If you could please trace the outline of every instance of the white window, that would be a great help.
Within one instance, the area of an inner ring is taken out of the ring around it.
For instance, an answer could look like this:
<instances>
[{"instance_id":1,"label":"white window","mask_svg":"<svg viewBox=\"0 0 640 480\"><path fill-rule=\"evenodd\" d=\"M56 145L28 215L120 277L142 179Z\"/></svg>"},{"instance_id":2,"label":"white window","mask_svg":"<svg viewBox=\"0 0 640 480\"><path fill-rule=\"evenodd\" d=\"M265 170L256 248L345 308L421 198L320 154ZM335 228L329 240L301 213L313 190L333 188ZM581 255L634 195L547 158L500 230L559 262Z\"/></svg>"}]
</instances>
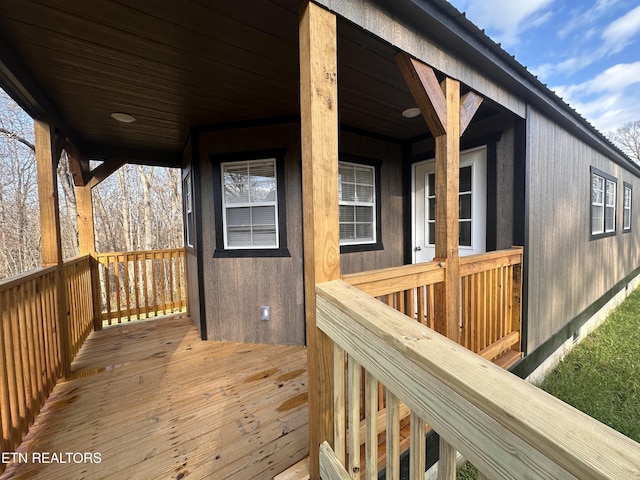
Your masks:
<instances>
[{"instance_id":1,"label":"white window","mask_svg":"<svg viewBox=\"0 0 640 480\"><path fill-rule=\"evenodd\" d=\"M459 173L459 246L468 247L472 247L472 224L473 184L473 167L469 165L460 168ZM435 190L435 173L429 173L427 177L427 220L428 224L427 233L427 245L435 245L435 225L436 221L435 212L436 197Z\"/></svg>"},{"instance_id":2,"label":"white window","mask_svg":"<svg viewBox=\"0 0 640 480\"><path fill-rule=\"evenodd\" d=\"M592 234L599 234L604 232L604 185L605 179L594 173L592 175L592 184L591 188L592 196L591 208L592 230Z\"/></svg>"},{"instance_id":3,"label":"white window","mask_svg":"<svg viewBox=\"0 0 640 480\"><path fill-rule=\"evenodd\" d=\"M194 226L193 209L193 203L192 180L191 171L185 177L183 182L183 186L185 194L185 203L186 233L186 245L192 247L193 247L193 237L194 233L193 230Z\"/></svg>"},{"instance_id":4,"label":"white window","mask_svg":"<svg viewBox=\"0 0 640 480\"><path fill-rule=\"evenodd\" d=\"M623 214L623 230L627 231L631 230L631 223L632 201L632 189L631 185L624 183L624 191Z\"/></svg>"},{"instance_id":5,"label":"white window","mask_svg":"<svg viewBox=\"0 0 640 480\"><path fill-rule=\"evenodd\" d=\"M616 213L617 183L615 178L611 176L592 168L591 179L591 231L592 235L603 235L616 233Z\"/></svg>"},{"instance_id":6,"label":"white window","mask_svg":"<svg viewBox=\"0 0 640 480\"><path fill-rule=\"evenodd\" d=\"M605 205L605 223L604 227L605 233L614 232L616 228L616 199L617 195L616 188L617 187L616 183L606 178L605 183L605 196L606 200Z\"/></svg>"},{"instance_id":7,"label":"white window","mask_svg":"<svg viewBox=\"0 0 640 480\"><path fill-rule=\"evenodd\" d=\"M339 178L338 182L339 196L339 221L340 245L371 244L376 243L376 200L375 167L366 165L344 162L339 162Z\"/></svg>"},{"instance_id":8,"label":"white window","mask_svg":"<svg viewBox=\"0 0 640 480\"><path fill-rule=\"evenodd\" d=\"M224 243L224 249L278 248L278 219L276 163L276 159L262 159L258 160L230 162L221 164Z\"/></svg>"}]
</instances>

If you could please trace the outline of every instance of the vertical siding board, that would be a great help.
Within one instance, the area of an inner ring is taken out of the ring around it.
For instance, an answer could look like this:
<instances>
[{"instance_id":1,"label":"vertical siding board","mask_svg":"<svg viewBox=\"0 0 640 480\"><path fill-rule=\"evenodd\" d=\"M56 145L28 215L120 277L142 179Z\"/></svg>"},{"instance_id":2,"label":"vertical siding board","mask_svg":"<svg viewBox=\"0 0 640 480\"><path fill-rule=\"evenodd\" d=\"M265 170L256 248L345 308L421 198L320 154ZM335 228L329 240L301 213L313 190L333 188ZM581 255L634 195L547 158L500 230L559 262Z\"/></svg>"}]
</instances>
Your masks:
<instances>
[{"instance_id":1,"label":"vertical siding board","mask_svg":"<svg viewBox=\"0 0 640 480\"><path fill-rule=\"evenodd\" d=\"M583 311L640 264L640 239L638 235L622 233L620 225L621 217L621 189L624 181L632 184L634 194L640 190L640 181L636 175L617 164L535 110L530 107L527 119L527 146L530 158L529 188L528 192L530 213L527 250L530 259L536 259L528 264L528 335L528 350L533 350ZM591 240L590 235L590 165L615 177L618 183L617 216L617 231L615 236ZM638 226L634 224L631 232Z\"/></svg>"}]
</instances>

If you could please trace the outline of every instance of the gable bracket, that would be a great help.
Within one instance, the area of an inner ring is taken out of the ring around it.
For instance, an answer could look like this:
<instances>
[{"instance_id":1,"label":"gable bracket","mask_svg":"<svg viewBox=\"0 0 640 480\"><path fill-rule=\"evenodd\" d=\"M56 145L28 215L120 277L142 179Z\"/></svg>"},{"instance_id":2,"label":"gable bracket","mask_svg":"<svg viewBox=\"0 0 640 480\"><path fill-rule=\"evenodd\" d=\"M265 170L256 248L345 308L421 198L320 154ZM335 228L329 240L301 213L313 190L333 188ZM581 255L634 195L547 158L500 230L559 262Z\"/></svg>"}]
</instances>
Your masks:
<instances>
[{"instance_id":1,"label":"gable bracket","mask_svg":"<svg viewBox=\"0 0 640 480\"><path fill-rule=\"evenodd\" d=\"M460 100L460 137L464 133L481 104L483 100L481 96L472 91L470 91L463 95Z\"/></svg>"},{"instance_id":2,"label":"gable bracket","mask_svg":"<svg viewBox=\"0 0 640 480\"><path fill-rule=\"evenodd\" d=\"M406 52L400 52L395 56L395 60L405 81L425 120L433 136L437 137L445 134L446 114L446 100L440 85L433 69L425 64L412 58Z\"/></svg>"}]
</instances>

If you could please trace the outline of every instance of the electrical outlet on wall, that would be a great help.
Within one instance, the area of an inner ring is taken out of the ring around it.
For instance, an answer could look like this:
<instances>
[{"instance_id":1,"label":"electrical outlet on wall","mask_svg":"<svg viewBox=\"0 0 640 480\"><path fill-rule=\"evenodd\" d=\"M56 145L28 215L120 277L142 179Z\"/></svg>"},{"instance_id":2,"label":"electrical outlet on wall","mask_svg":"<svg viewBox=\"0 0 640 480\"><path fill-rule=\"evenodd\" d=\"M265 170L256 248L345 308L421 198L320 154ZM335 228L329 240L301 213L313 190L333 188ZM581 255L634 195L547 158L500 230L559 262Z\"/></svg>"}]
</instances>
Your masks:
<instances>
[{"instance_id":1,"label":"electrical outlet on wall","mask_svg":"<svg viewBox=\"0 0 640 480\"><path fill-rule=\"evenodd\" d=\"M264 321L268 321L272 319L271 318L270 306L261 306L260 309L260 320Z\"/></svg>"}]
</instances>

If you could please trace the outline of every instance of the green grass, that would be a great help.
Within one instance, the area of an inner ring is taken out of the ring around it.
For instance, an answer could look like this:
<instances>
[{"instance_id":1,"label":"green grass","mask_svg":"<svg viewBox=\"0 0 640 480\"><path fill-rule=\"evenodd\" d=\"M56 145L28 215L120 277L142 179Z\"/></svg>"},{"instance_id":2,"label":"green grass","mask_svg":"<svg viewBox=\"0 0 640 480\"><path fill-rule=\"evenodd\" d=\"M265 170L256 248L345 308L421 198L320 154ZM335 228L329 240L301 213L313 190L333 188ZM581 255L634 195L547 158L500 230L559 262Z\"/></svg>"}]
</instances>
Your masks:
<instances>
[{"instance_id":1,"label":"green grass","mask_svg":"<svg viewBox=\"0 0 640 480\"><path fill-rule=\"evenodd\" d=\"M597 330L587 337L568 354L565 358L547 377L540 388L636 441L640 443L640 352L640 290L635 290L607 319Z\"/></svg>"},{"instance_id":2,"label":"green grass","mask_svg":"<svg viewBox=\"0 0 640 480\"><path fill-rule=\"evenodd\" d=\"M636 441L640 443L640 351L640 289L637 289L615 310L599 328L577 345L547 377L540 388ZM457 480L475 480L478 472L468 463L458 469Z\"/></svg>"}]
</instances>

